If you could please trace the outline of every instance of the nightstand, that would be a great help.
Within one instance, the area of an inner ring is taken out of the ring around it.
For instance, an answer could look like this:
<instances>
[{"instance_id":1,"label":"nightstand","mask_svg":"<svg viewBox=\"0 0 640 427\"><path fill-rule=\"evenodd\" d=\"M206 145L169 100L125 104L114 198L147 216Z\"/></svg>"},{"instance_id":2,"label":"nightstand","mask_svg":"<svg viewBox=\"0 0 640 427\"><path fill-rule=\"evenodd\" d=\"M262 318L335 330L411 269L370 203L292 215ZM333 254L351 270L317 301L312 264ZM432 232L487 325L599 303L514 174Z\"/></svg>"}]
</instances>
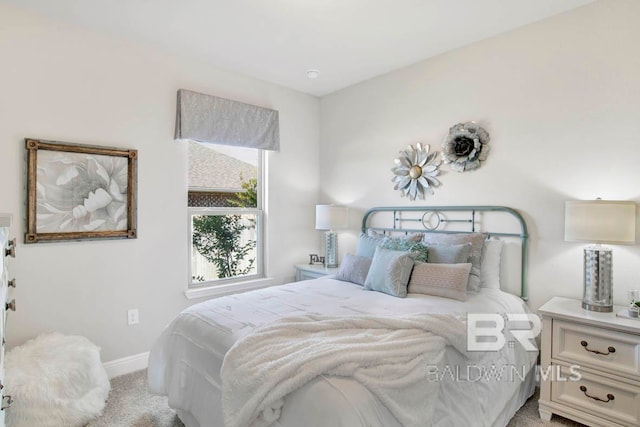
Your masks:
<instances>
[{"instance_id":1,"label":"nightstand","mask_svg":"<svg viewBox=\"0 0 640 427\"><path fill-rule=\"evenodd\" d=\"M543 322L541 358L541 390L539 404L540 417L547 422L555 414L592 426L640 426L640 320L617 317L616 313L627 308L623 306L614 306L613 313L600 313L582 309L580 300L554 297L538 310Z\"/></svg>"},{"instance_id":2,"label":"nightstand","mask_svg":"<svg viewBox=\"0 0 640 427\"><path fill-rule=\"evenodd\" d=\"M295 264L296 272L296 281L299 281L313 279L321 277L328 275L336 274L340 268L327 268L323 265L303 264Z\"/></svg>"}]
</instances>

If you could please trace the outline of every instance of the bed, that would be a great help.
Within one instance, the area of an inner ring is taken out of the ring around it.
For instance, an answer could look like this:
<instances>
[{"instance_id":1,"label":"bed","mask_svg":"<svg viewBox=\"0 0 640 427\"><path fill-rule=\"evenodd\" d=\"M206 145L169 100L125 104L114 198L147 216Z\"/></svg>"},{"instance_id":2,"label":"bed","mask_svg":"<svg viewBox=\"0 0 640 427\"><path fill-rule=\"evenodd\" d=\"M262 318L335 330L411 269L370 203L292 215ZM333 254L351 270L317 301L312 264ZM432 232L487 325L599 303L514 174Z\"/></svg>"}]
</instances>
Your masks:
<instances>
[{"instance_id":1,"label":"bed","mask_svg":"<svg viewBox=\"0 0 640 427\"><path fill-rule=\"evenodd\" d=\"M224 297L197 304L181 312L156 341L150 353L148 375L150 391L168 397L169 406L175 409L181 420L189 427L222 426L226 425L336 427L425 425L442 426L472 425L481 426L504 426L532 394L535 386L535 367L538 351L528 351L519 345L507 345L497 351L467 353L452 339L444 344L440 352L434 347L438 362L430 365L420 358L415 370L425 370L424 377L432 388L424 388L425 381L417 381L420 392L416 396L398 395L396 399L406 406L400 409L365 378L347 375L341 370L318 371L283 395L276 410L247 422L237 419L229 422L229 393L229 368L236 359L250 359L239 345L246 342L261 343L261 335L291 324L318 325L339 320L382 319L389 322L405 321L457 323L449 318L465 320L468 313L529 313L526 304L526 225L521 215L513 209L496 206L458 206L454 207L373 208L364 215L361 239L371 236L394 241L416 239L417 233L445 238L485 233L485 237L502 241L498 255L499 272L495 271L495 257L483 252L480 266L481 282L477 291L469 291L462 299L410 292L403 299L377 291L365 291L366 286L330 277L292 283ZM266 383L274 367L259 368ZM304 362L297 369L306 373L314 365ZM394 351L405 346L390 342L387 347ZM428 330L423 335L432 340L440 337ZM254 352L256 361L262 356L262 351L248 346ZM507 343L516 342L506 329ZM330 339L342 339L330 330ZM264 384L246 386L255 387L256 394ZM493 258L493 268L484 264ZM276 344L283 342L279 335ZM321 360L332 360L324 355Z\"/></svg>"}]
</instances>

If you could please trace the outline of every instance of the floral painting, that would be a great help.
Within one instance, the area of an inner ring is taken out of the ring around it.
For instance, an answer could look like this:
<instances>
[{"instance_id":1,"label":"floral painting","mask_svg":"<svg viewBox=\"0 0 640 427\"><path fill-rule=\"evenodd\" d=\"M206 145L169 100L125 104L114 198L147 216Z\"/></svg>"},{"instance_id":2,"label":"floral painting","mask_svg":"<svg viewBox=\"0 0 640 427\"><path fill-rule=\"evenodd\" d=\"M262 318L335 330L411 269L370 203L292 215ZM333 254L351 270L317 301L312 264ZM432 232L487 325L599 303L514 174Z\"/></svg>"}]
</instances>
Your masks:
<instances>
[{"instance_id":1,"label":"floral painting","mask_svg":"<svg viewBox=\"0 0 640 427\"><path fill-rule=\"evenodd\" d=\"M36 140L27 140L27 150L29 150L28 191L28 210L26 244L46 240L61 240L105 237L110 238L122 237L129 238L136 237L135 226L135 171L137 151L55 143Z\"/></svg>"}]
</instances>

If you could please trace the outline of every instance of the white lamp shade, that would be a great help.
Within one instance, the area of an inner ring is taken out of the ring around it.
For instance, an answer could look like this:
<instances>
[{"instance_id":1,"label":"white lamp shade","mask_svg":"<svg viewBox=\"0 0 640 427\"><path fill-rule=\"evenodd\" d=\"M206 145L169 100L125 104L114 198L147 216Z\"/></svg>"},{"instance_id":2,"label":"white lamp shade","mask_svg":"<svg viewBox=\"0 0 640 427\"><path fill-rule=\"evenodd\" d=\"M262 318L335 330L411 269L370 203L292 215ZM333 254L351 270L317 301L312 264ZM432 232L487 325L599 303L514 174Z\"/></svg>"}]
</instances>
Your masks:
<instances>
[{"instance_id":1,"label":"white lamp shade","mask_svg":"<svg viewBox=\"0 0 640 427\"><path fill-rule=\"evenodd\" d=\"M565 205L565 241L573 241L595 243L622 244L635 244L636 202L623 201L593 200L591 201L567 201Z\"/></svg>"},{"instance_id":2,"label":"white lamp shade","mask_svg":"<svg viewBox=\"0 0 640 427\"><path fill-rule=\"evenodd\" d=\"M327 205L316 205L316 230L329 230L347 228L348 226L348 213L347 208L343 206Z\"/></svg>"}]
</instances>

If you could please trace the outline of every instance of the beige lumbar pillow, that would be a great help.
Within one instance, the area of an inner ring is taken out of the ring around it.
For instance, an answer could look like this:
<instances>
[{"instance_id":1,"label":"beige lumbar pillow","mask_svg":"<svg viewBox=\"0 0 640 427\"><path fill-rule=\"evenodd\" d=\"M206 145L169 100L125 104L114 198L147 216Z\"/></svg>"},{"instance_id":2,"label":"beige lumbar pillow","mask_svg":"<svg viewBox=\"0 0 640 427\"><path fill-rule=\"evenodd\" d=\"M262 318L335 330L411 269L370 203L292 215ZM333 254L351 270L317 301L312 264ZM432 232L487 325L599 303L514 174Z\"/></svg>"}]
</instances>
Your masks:
<instances>
[{"instance_id":1,"label":"beige lumbar pillow","mask_svg":"<svg viewBox=\"0 0 640 427\"><path fill-rule=\"evenodd\" d=\"M408 286L408 293L415 293L438 296L463 301L467 300L467 284L472 265L471 263L446 264L416 262L411 275Z\"/></svg>"}]
</instances>

